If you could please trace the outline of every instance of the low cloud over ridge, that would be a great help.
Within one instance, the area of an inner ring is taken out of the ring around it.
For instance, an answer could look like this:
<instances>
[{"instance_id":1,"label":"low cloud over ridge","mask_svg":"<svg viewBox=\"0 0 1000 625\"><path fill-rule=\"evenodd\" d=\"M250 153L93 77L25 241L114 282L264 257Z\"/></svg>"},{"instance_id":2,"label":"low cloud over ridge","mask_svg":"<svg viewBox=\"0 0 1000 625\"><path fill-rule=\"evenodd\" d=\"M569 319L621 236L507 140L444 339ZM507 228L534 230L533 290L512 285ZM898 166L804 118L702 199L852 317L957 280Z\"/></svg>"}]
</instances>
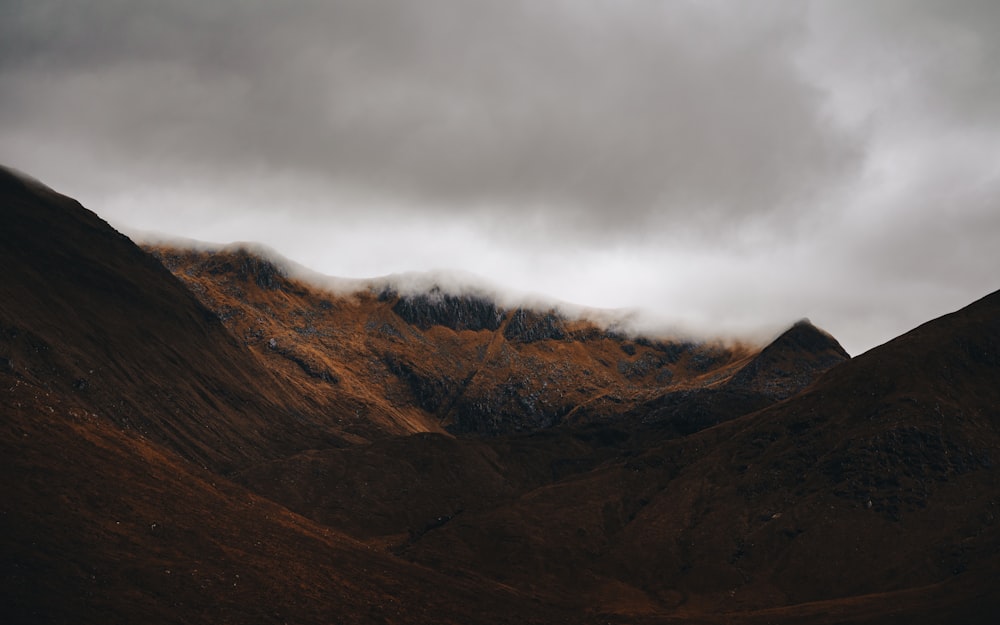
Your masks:
<instances>
[{"instance_id":1,"label":"low cloud over ridge","mask_svg":"<svg viewBox=\"0 0 1000 625\"><path fill-rule=\"evenodd\" d=\"M275 6L231 0L71 4L43 1L7 4L0 20L0 160L34 174L123 228L149 229L209 240L260 240L321 273L362 277L449 266L488 276L510 287L602 307L640 306L701 325L739 331L811 316L855 353L996 288L991 269L998 265L1000 163L993 147L1000 136L1000 88L992 70L1000 54L993 32L1000 19L996 3L885 2L872 7L837 2L685 3L614 2L298 1Z\"/></svg>"}]
</instances>

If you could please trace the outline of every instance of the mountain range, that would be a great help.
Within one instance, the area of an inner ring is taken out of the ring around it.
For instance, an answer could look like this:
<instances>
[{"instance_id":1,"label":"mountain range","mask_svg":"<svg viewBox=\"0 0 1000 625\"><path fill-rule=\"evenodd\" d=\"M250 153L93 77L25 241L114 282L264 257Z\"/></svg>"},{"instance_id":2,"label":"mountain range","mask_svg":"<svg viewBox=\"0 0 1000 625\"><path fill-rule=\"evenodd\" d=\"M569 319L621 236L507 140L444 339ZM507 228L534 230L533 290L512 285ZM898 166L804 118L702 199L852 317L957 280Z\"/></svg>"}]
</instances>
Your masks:
<instances>
[{"instance_id":1,"label":"mountain range","mask_svg":"<svg viewBox=\"0 0 1000 625\"><path fill-rule=\"evenodd\" d=\"M766 345L638 335L552 306L503 303L485 293L434 285L416 291L384 278L333 288L303 277L285 260L247 244L215 248L161 244L138 246L78 203L13 170L0 173L0 396L4 489L0 504L4 623L941 623L992 623L1000 606L1000 490L996 466L1000 441L1000 291L851 359L832 336L802 319Z\"/></svg>"}]
</instances>

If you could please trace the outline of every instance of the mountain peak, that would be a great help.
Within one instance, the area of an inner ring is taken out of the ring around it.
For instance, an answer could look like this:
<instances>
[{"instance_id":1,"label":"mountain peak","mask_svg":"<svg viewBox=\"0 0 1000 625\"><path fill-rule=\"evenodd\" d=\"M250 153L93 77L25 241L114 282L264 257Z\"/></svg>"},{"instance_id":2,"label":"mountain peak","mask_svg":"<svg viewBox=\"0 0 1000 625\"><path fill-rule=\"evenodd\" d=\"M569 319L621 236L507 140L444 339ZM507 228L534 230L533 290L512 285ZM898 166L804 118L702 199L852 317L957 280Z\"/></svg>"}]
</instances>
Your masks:
<instances>
[{"instance_id":1,"label":"mountain peak","mask_svg":"<svg viewBox=\"0 0 1000 625\"><path fill-rule=\"evenodd\" d=\"M784 350L788 349L815 353L827 351L841 355L845 360L851 357L833 336L816 326L807 318L802 318L781 334L766 347L762 352Z\"/></svg>"},{"instance_id":2,"label":"mountain peak","mask_svg":"<svg viewBox=\"0 0 1000 625\"><path fill-rule=\"evenodd\" d=\"M734 376L730 383L730 387L759 392L777 399L784 399L802 390L828 369L851 357L833 336L812 324L808 318L802 318L776 338Z\"/></svg>"}]
</instances>

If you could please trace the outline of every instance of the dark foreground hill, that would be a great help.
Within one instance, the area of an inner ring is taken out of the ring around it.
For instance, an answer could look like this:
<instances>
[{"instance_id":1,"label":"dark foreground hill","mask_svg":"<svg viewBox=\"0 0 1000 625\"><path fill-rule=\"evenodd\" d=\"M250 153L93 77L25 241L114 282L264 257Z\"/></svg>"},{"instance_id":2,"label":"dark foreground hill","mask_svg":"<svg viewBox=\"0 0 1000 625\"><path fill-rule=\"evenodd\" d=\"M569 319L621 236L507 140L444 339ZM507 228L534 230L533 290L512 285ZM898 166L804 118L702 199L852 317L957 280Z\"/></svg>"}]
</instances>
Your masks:
<instances>
[{"instance_id":1,"label":"dark foreground hill","mask_svg":"<svg viewBox=\"0 0 1000 625\"><path fill-rule=\"evenodd\" d=\"M830 336L802 322L763 349L630 338L545 311L502 308L487 300L432 293L413 296L377 288L345 297L292 280L268 259L234 249L215 253L154 250L170 271L73 201L4 171L0 176L0 257L8 275L0 284L0 400L4 489L0 504L3 621L23 623L172 622L311 623L887 623L992 622L1000 604L1000 490L996 465L1000 448L1000 294L994 294L850 361Z\"/></svg>"}]
</instances>

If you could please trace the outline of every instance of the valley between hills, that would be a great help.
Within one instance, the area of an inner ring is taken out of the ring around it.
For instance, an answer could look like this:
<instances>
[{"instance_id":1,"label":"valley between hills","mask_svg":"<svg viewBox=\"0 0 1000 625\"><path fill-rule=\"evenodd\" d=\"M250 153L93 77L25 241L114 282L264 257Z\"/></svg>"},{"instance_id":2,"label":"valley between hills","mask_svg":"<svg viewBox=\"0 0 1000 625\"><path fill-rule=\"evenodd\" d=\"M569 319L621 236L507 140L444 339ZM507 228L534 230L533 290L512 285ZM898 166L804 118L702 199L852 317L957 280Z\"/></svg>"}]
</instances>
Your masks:
<instances>
[{"instance_id":1,"label":"valley between hills","mask_svg":"<svg viewBox=\"0 0 1000 625\"><path fill-rule=\"evenodd\" d=\"M1000 601L1000 291L851 359L833 337L803 319L765 345L640 336L551 309L505 305L475 291L407 290L387 278L336 291L297 277L283 260L247 246L199 249L159 244L140 247L75 201L32 181L0 169L0 396L4 490L0 503L4 623L705 623L994 623Z\"/></svg>"}]
</instances>

